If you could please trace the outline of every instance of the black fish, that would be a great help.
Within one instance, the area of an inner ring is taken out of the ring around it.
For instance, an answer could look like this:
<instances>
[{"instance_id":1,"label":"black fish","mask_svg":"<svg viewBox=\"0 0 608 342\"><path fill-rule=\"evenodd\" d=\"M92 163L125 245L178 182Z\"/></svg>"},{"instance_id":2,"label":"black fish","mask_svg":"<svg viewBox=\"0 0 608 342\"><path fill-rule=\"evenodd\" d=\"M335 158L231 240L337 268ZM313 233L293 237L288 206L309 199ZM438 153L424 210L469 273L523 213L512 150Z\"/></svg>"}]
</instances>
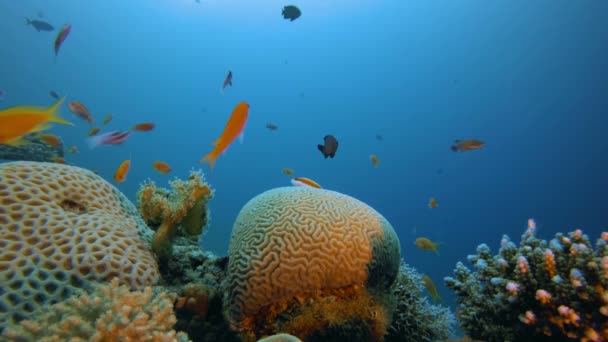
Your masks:
<instances>
[{"instance_id":1,"label":"black fish","mask_svg":"<svg viewBox=\"0 0 608 342\"><path fill-rule=\"evenodd\" d=\"M338 147L338 142L334 136L330 135L325 135L324 140L325 145L317 145L319 151L321 151L325 158L330 157L330 158L334 158L336 152Z\"/></svg>"},{"instance_id":2,"label":"black fish","mask_svg":"<svg viewBox=\"0 0 608 342\"><path fill-rule=\"evenodd\" d=\"M287 6L285 6L282 11L282 16L283 14L284 19L290 19L290 21L294 21L296 19L301 16L301 12L299 8L295 6L291 5Z\"/></svg>"},{"instance_id":3,"label":"black fish","mask_svg":"<svg viewBox=\"0 0 608 342\"><path fill-rule=\"evenodd\" d=\"M383 136L381 134L377 134L376 136L376 140L381 141L383 141Z\"/></svg>"},{"instance_id":4,"label":"black fish","mask_svg":"<svg viewBox=\"0 0 608 342\"><path fill-rule=\"evenodd\" d=\"M56 99L59 99L60 98L58 94L53 90L52 89L49 93L50 96Z\"/></svg>"},{"instance_id":5,"label":"black fish","mask_svg":"<svg viewBox=\"0 0 608 342\"><path fill-rule=\"evenodd\" d=\"M50 24L44 21L35 19L31 20L26 17L26 25L31 25L38 31L53 31L54 27Z\"/></svg>"},{"instance_id":6,"label":"black fish","mask_svg":"<svg viewBox=\"0 0 608 342\"><path fill-rule=\"evenodd\" d=\"M278 126L274 124L269 122L269 123L266 124L266 128L272 131L274 131L278 129Z\"/></svg>"}]
</instances>

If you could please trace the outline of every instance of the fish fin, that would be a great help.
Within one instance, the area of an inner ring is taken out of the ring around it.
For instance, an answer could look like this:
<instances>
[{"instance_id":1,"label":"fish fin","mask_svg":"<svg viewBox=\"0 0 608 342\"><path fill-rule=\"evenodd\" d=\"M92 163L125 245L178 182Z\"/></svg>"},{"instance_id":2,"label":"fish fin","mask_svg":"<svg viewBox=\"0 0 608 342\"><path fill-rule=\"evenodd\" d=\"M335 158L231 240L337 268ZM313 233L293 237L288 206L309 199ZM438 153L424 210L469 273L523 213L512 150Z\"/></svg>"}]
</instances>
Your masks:
<instances>
[{"instance_id":1,"label":"fish fin","mask_svg":"<svg viewBox=\"0 0 608 342\"><path fill-rule=\"evenodd\" d=\"M324 148L324 145L322 145L318 144L317 147L320 152L323 152Z\"/></svg>"},{"instance_id":2,"label":"fish fin","mask_svg":"<svg viewBox=\"0 0 608 342\"><path fill-rule=\"evenodd\" d=\"M458 151L458 147L457 145L453 145L450 147L453 152L457 152Z\"/></svg>"},{"instance_id":3,"label":"fish fin","mask_svg":"<svg viewBox=\"0 0 608 342\"><path fill-rule=\"evenodd\" d=\"M65 96L60 99L56 101L53 105L46 110L47 111L45 112L49 114L49 118L48 121L51 122L74 126L74 124L59 117L58 114L58 110L60 106L63 102L65 98Z\"/></svg>"},{"instance_id":4,"label":"fish fin","mask_svg":"<svg viewBox=\"0 0 608 342\"><path fill-rule=\"evenodd\" d=\"M29 144L29 141L24 139L22 138L24 137L18 137L14 139L5 143L7 145L15 147L25 146L25 145Z\"/></svg>"},{"instance_id":5,"label":"fish fin","mask_svg":"<svg viewBox=\"0 0 608 342\"><path fill-rule=\"evenodd\" d=\"M31 24L31 20L29 18L25 17L26 22L25 25L27 25Z\"/></svg>"},{"instance_id":6,"label":"fish fin","mask_svg":"<svg viewBox=\"0 0 608 342\"><path fill-rule=\"evenodd\" d=\"M239 135L238 137L239 143L243 143L244 139L244 129Z\"/></svg>"},{"instance_id":7,"label":"fish fin","mask_svg":"<svg viewBox=\"0 0 608 342\"><path fill-rule=\"evenodd\" d=\"M86 141L89 148L89 149L93 149L101 144L101 138L98 136L93 136L89 138Z\"/></svg>"},{"instance_id":8,"label":"fish fin","mask_svg":"<svg viewBox=\"0 0 608 342\"><path fill-rule=\"evenodd\" d=\"M51 126L50 125L46 123L41 123L43 124L40 124L31 130L30 133L35 133L46 130L51 128Z\"/></svg>"},{"instance_id":9,"label":"fish fin","mask_svg":"<svg viewBox=\"0 0 608 342\"><path fill-rule=\"evenodd\" d=\"M232 82L230 79L227 84L232 87Z\"/></svg>"},{"instance_id":10,"label":"fish fin","mask_svg":"<svg viewBox=\"0 0 608 342\"><path fill-rule=\"evenodd\" d=\"M199 163L200 165L208 163L210 165L210 169L213 170L216 158L217 158L215 151L213 151L203 156L199 161Z\"/></svg>"},{"instance_id":11,"label":"fish fin","mask_svg":"<svg viewBox=\"0 0 608 342\"><path fill-rule=\"evenodd\" d=\"M331 156L329 157L333 159L335 155L335 153L331 153L329 156Z\"/></svg>"}]
</instances>

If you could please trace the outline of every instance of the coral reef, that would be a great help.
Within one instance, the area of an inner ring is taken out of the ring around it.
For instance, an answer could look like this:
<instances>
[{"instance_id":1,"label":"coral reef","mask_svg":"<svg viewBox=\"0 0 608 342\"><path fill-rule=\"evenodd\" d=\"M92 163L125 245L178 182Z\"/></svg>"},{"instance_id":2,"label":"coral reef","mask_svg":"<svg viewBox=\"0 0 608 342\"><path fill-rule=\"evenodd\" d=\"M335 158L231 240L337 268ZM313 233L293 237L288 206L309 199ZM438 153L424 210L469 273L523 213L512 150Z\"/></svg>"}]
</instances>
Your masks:
<instances>
[{"instance_id":1,"label":"coral reef","mask_svg":"<svg viewBox=\"0 0 608 342\"><path fill-rule=\"evenodd\" d=\"M52 162L58 158L63 158L64 156L63 145L55 147L48 145L38 138L38 133L28 134L22 138L29 143L27 144L19 146L15 146L0 144L0 159L8 160L25 161Z\"/></svg>"},{"instance_id":2,"label":"coral reef","mask_svg":"<svg viewBox=\"0 0 608 342\"><path fill-rule=\"evenodd\" d=\"M258 340L258 342L301 342L301 340L294 336L289 334L281 333L283 334L278 334L274 335Z\"/></svg>"},{"instance_id":3,"label":"coral reef","mask_svg":"<svg viewBox=\"0 0 608 342\"><path fill-rule=\"evenodd\" d=\"M496 341L608 341L608 233L603 233L594 250L589 238L579 229L565 236L559 233L549 242L535 237L535 224L530 224L528 230L523 234L519 248L505 235L502 239L498 255L492 256L489 247L483 243L477 249L477 254L468 257L477 271L472 272L460 262L456 265L455 278L445 278L446 285L456 292L460 306L460 319L463 329L473 338L491 342Z\"/></svg>"},{"instance_id":4,"label":"coral reef","mask_svg":"<svg viewBox=\"0 0 608 342\"><path fill-rule=\"evenodd\" d=\"M280 321L285 320L311 325L307 320L298 320L297 315L305 315L311 312L323 313L318 309L327 303L333 303L332 312L343 314L338 317L314 317L319 321L332 325L354 319L347 311L365 304L375 308L383 305L383 295L387 293L398 272L400 259L399 241L392 227L384 217L367 205L351 197L330 190L296 187L285 187L271 190L259 195L248 202L241 210L234 225L230 241L225 303L228 318L233 328L248 340L280 332L293 333L285 327L300 332L295 335L306 341L320 333L314 330L320 325L312 324L311 329L303 329ZM387 327L392 313L385 310L368 309L366 314L360 320L357 329L372 331L380 339L384 334L383 327ZM336 309L343 303L343 310ZM304 305L313 302L317 305Z\"/></svg>"},{"instance_id":5,"label":"coral reef","mask_svg":"<svg viewBox=\"0 0 608 342\"><path fill-rule=\"evenodd\" d=\"M173 311L171 298L165 292L155 293L151 287L147 287L142 291L136 291L130 292L126 286L119 286L118 278L114 278L109 285L99 285L91 295L85 294L76 297L72 297L47 309L44 313L37 315L35 319L22 321L19 325L7 327L1 336L8 341L135 341L188 341L188 336L183 333L176 333L172 328L176 321Z\"/></svg>"},{"instance_id":6,"label":"coral reef","mask_svg":"<svg viewBox=\"0 0 608 342\"><path fill-rule=\"evenodd\" d=\"M159 276L157 264L148 246L152 233L139 216L135 207L113 186L90 171L75 167L50 163L24 162L0 163L0 280L0 329L8 322L15 322L25 318L43 305L55 303L65 299L93 283L108 281L115 277L132 288L139 288L157 283Z\"/></svg>"},{"instance_id":7,"label":"coral reef","mask_svg":"<svg viewBox=\"0 0 608 342\"><path fill-rule=\"evenodd\" d=\"M213 191L205 181L201 172L191 171L187 181L176 179L170 181L171 191L163 188L157 188L154 182L150 181L143 183L137 194L139 210L145 222L156 231L152 239L152 248L160 260L166 261L171 258L174 241L177 235L193 237L192 243L197 244L197 238L202 232L203 227L208 223L209 217L206 205L213 195Z\"/></svg>"},{"instance_id":8,"label":"coral reef","mask_svg":"<svg viewBox=\"0 0 608 342\"><path fill-rule=\"evenodd\" d=\"M393 314L392 323L388 331L385 341L390 342L395 341L408 342L431 341L435 341L439 339L446 339L451 333L456 321L454 316L447 307L430 304L428 298L423 296L424 287L423 277L413 268L402 261L397 278L392 288L395 299L396 307Z\"/></svg>"}]
</instances>

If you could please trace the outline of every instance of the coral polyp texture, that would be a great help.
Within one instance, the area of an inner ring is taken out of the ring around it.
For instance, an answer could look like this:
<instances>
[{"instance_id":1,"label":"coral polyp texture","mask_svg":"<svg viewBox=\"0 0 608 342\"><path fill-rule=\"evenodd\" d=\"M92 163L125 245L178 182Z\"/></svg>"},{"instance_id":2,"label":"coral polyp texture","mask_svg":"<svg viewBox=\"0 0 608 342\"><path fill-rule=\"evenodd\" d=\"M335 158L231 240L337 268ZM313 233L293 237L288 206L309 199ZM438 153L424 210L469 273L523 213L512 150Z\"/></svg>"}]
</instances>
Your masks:
<instances>
[{"instance_id":1,"label":"coral polyp texture","mask_svg":"<svg viewBox=\"0 0 608 342\"><path fill-rule=\"evenodd\" d=\"M430 341L435 341L448 338L451 334L456 323L456 318L447 307L430 304L428 297L423 296L424 290L424 285L423 276L414 269L402 261L396 281L392 286L396 307L393 314L392 323L388 330L385 341L390 342L394 341L407 342Z\"/></svg>"},{"instance_id":2,"label":"coral polyp texture","mask_svg":"<svg viewBox=\"0 0 608 342\"><path fill-rule=\"evenodd\" d=\"M9 326L0 336L6 341L101 341L140 341L173 342L189 341L187 335L183 333L176 333L172 328L176 321L172 299L165 293L154 292L151 287L146 287L141 291L130 291L128 287L119 285L118 279L114 278L109 284L96 287L92 294L86 294L71 297L64 301L46 308L31 320L21 321L19 325Z\"/></svg>"},{"instance_id":3,"label":"coral polyp texture","mask_svg":"<svg viewBox=\"0 0 608 342\"><path fill-rule=\"evenodd\" d=\"M113 186L92 172L76 167L50 163L23 162L0 163L0 283L0 329L7 322L14 322L24 318L42 305L63 300L91 283L108 281L116 276L122 284L137 288L156 283L159 278L157 263L147 245L152 233L141 220L135 207Z\"/></svg>"},{"instance_id":4,"label":"coral polyp texture","mask_svg":"<svg viewBox=\"0 0 608 342\"><path fill-rule=\"evenodd\" d=\"M160 259L168 259L172 253L173 242L178 233L184 236L197 238L202 232L203 228L208 222L207 202L213 197L213 192L205 181L201 172L192 171L186 181L175 179L170 182L171 190L156 187L155 183L150 181L143 184L137 194L139 210L146 223L156 229L152 241L152 248Z\"/></svg>"},{"instance_id":5,"label":"coral polyp texture","mask_svg":"<svg viewBox=\"0 0 608 342\"><path fill-rule=\"evenodd\" d=\"M455 278L445 278L446 285L456 292L460 306L460 321L464 330L473 338L490 342L499 341L608 341L608 233L603 233L594 248L588 237L580 229L565 235L559 233L549 242L535 237L534 225L524 233L519 248L505 235L502 239L498 255L493 256L488 246L482 243L477 249L477 254L469 256L469 261L476 267L473 273L459 261L455 270Z\"/></svg>"},{"instance_id":6,"label":"coral polyp texture","mask_svg":"<svg viewBox=\"0 0 608 342\"><path fill-rule=\"evenodd\" d=\"M277 313L287 310L289 301L295 298L302 303L308 298L316 295L317 303L329 303L328 296L335 302L342 296L349 298L350 306L363 305L375 305L375 300L356 295L370 290L379 292L387 291L394 280L399 269L400 253L399 241L391 225L383 216L361 201L337 192L321 189L297 187L283 187L267 191L250 200L240 211L233 228L229 248L226 300L228 318L236 330L252 330L253 326L262 324L259 320L261 311ZM278 330L267 334L282 332L293 333L288 330ZM320 309L311 307L309 311ZM302 335L294 334L305 340Z\"/></svg>"}]
</instances>

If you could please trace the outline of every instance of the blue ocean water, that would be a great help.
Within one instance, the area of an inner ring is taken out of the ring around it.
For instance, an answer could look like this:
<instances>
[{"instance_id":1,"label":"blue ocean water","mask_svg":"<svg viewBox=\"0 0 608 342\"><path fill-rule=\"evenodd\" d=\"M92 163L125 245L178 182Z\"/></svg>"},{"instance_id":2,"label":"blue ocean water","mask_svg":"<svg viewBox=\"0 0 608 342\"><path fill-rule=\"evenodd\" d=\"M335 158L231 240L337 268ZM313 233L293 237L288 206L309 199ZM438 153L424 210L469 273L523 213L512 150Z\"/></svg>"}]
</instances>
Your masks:
<instances>
[{"instance_id":1,"label":"blue ocean water","mask_svg":"<svg viewBox=\"0 0 608 342\"><path fill-rule=\"evenodd\" d=\"M303 12L293 23L282 18L283 1L205 0L54 1L30 0L0 0L0 30L3 40L0 59L1 108L20 104L51 105L50 89L85 104L99 123L110 112L114 119L104 130L122 130L141 122L155 122L155 131L135 134L124 145L88 149L85 139L90 126L63 107L62 116L76 123L75 127L57 125L48 131L61 136L67 146L78 146L80 154L65 154L68 163L94 170L109 181L123 159L133 159L127 181L116 186L133 201L140 183L149 178L164 187L172 177L186 178L191 169L202 168L216 193L211 203L211 224L201 243L204 249L225 255L233 222L241 207L251 198L268 189L291 184L281 169L293 167L296 176L311 177L325 188L351 195L371 205L390 221L400 237L404 260L434 279L447 304L453 304L453 297L440 279L451 274L456 262L473 253L477 244L488 243L495 251L503 233L518 242L529 218L536 218L542 239L579 228L595 239L606 226L608 212L604 197L608 192L608 139L608 2L601 0L488 1L484 0L438 1L305 0L294 2ZM236 143L220 158L212 172L197 161L212 149L210 144L218 137L237 102L246 101L251 105L243 144ZM324 159L316 147L327 133L336 136L340 144L335 159ZM479 138L487 144L482 150L454 153L449 148L455 139ZM422 236L441 242L440 256L416 249L412 241ZM58 29L68 22L73 28L54 61L53 43ZM39 32L25 24L24 17L37 18L39 14L56 28L54 32ZM174 172L162 176L152 169L153 160L168 161ZM219 92L228 70L233 72L233 86ZM381 164L376 170L369 160L370 153L378 156ZM437 197L439 208L428 209L429 197ZM277 132L264 128L268 121L279 126Z\"/></svg>"}]
</instances>

